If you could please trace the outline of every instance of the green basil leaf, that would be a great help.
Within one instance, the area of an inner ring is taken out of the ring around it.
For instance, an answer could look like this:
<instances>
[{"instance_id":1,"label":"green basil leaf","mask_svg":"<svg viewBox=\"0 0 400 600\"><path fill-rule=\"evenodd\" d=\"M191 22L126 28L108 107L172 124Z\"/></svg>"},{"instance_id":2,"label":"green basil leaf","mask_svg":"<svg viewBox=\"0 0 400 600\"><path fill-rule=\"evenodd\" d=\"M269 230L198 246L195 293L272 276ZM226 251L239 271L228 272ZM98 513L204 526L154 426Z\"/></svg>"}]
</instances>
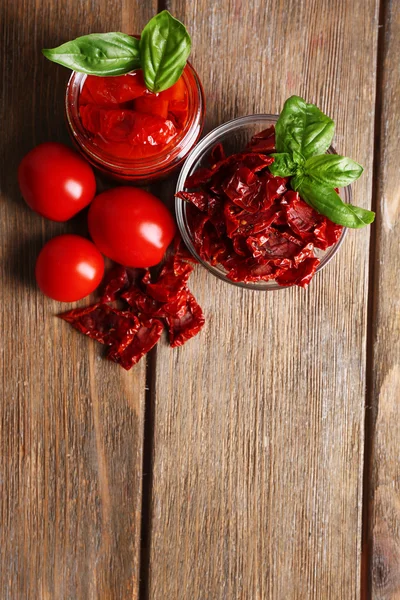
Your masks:
<instances>
[{"instance_id":1,"label":"green basil leaf","mask_svg":"<svg viewBox=\"0 0 400 600\"><path fill-rule=\"evenodd\" d=\"M276 147L279 152L287 152L293 155L294 153L299 154L306 159L314 155L323 154L327 151L331 143L334 133L334 121L321 112L315 105L306 103L300 96L292 96L285 103L276 125L275 131L276 135Z\"/></svg>"},{"instance_id":2,"label":"green basil leaf","mask_svg":"<svg viewBox=\"0 0 400 600\"><path fill-rule=\"evenodd\" d=\"M290 184L292 188L294 191L298 191L305 177L304 176L302 173L297 173L296 176L292 177L290 181Z\"/></svg>"},{"instance_id":3,"label":"green basil leaf","mask_svg":"<svg viewBox=\"0 0 400 600\"><path fill-rule=\"evenodd\" d=\"M124 74L136 69L140 68L139 45L139 40L123 33L117 32L99 34L95 33L79 37L72 41L63 44L56 48L42 50L45 57L52 61L79 72L92 75L109 76Z\"/></svg>"},{"instance_id":4,"label":"green basil leaf","mask_svg":"<svg viewBox=\"0 0 400 600\"><path fill-rule=\"evenodd\" d=\"M327 217L335 223L351 228L360 228L370 224L374 221L375 213L365 209L344 203L334 189L320 185L314 182L307 177L304 177L299 186L298 191L303 200L305 201L316 210Z\"/></svg>"},{"instance_id":5,"label":"green basil leaf","mask_svg":"<svg viewBox=\"0 0 400 600\"><path fill-rule=\"evenodd\" d=\"M182 73L191 50L191 39L184 25L172 16L168 11L164 10L151 19L142 31L140 42L140 55L144 78L147 88L153 92L159 92L167 89L177 82Z\"/></svg>"},{"instance_id":6,"label":"green basil leaf","mask_svg":"<svg viewBox=\"0 0 400 600\"><path fill-rule=\"evenodd\" d=\"M331 187L345 187L360 177L364 169L360 165L349 158L334 154L327 154L318 156L310 157L306 162L304 166L304 172L314 180L324 185Z\"/></svg>"},{"instance_id":7,"label":"green basil leaf","mask_svg":"<svg viewBox=\"0 0 400 600\"><path fill-rule=\"evenodd\" d=\"M270 155L274 158L274 162L268 167L270 171L274 176L287 177L291 176L295 174L298 167L299 166L295 163L290 154L286 153L274 153Z\"/></svg>"}]
</instances>

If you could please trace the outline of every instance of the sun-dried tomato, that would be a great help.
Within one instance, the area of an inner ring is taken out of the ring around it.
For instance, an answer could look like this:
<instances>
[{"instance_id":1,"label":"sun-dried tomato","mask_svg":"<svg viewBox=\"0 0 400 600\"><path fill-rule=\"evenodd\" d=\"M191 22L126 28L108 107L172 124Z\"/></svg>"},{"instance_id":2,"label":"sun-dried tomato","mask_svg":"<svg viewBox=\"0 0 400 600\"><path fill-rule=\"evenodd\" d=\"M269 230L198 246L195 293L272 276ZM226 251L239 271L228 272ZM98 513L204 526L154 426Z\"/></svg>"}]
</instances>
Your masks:
<instances>
[{"instance_id":1,"label":"sun-dried tomato","mask_svg":"<svg viewBox=\"0 0 400 600\"><path fill-rule=\"evenodd\" d=\"M161 302L168 302L174 299L184 287L185 287L189 277L193 270L193 268L190 264L186 263L180 267L180 272L177 276L173 267L168 264L164 266L158 278L157 282L147 284L146 289L146 293L155 299Z\"/></svg>"},{"instance_id":2,"label":"sun-dried tomato","mask_svg":"<svg viewBox=\"0 0 400 600\"><path fill-rule=\"evenodd\" d=\"M178 192L177 196L189 203L186 213L195 248L200 257L212 265L221 264L227 271L227 277L235 281L254 281L274 279L281 285L307 285L319 264L314 255L314 248L325 249L338 241L343 229L319 214L301 199L298 193L288 188L289 178L276 177L266 168L275 160L267 154L275 150L275 132L273 126L253 136L246 150L226 157L223 147L219 144L212 149L209 159L210 168L200 168L187 179L186 185L191 191Z\"/></svg>"},{"instance_id":3,"label":"sun-dried tomato","mask_svg":"<svg viewBox=\"0 0 400 600\"><path fill-rule=\"evenodd\" d=\"M323 250L324 250L337 242L341 234L343 227L334 223L325 217L322 217L321 221L315 228L313 232L314 238L314 246Z\"/></svg>"},{"instance_id":4,"label":"sun-dried tomato","mask_svg":"<svg viewBox=\"0 0 400 600\"><path fill-rule=\"evenodd\" d=\"M257 212L260 208L260 191L262 187L262 182L253 171L244 166L239 168L223 183L222 189L228 198L236 205L252 213Z\"/></svg>"},{"instance_id":5,"label":"sun-dried tomato","mask_svg":"<svg viewBox=\"0 0 400 600\"><path fill-rule=\"evenodd\" d=\"M213 173L212 169L203 168L199 168L196 172L187 178L185 182L185 187L189 189L196 188L210 180Z\"/></svg>"},{"instance_id":6,"label":"sun-dried tomato","mask_svg":"<svg viewBox=\"0 0 400 600\"><path fill-rule=\"evenodd\" d=\"M187 292L186 304L184 312L179 316L167 315L166 320L168 326L170 343L171 347L175 347L183 345L188 340L196 335L204 325L205 321L202 310L191 293Z\"/></svg>"},{"instance_id":7,"label":"sun-dried tomato","mask_svg":"<svg viewBox=\"0 0 400 600\"><path fill-rule=\"evenodd\" d=\"M208 205L209 195L206 191L194 192L186 192L182 191L177 193L175 196L185 201L191 202L195 206L202 212L206 212Z\"/></svg>"},{"instance_id":8,"label":"sun-dried tomato","mask_svg":"<svg viewBox=\"0 0 400 600\"><path fill-rule=\"evenodd\" d=\"M248 145L249 149L254 152L264 152L268 154L276 152L275 143L275 130L274 126L270 126L270 127L259 133L254 135Z\"/></svg>"},{"instance_id":9,"label":"sun-dried tomato","mask_svg":"<svg viewBox=\"0 0 400 600\"><path fill-rule=\"evenodd\" d=\"M69 323L77 330L91 338L103 344L108 345L125 347L133 338L139 327L139 321L133 313L115 309L106 304L97 303L91 306L80 309L75 309L60 315L60 317Z\"/></svg>"},{"instance_id":10,"label":"sun-dried tomato","mask_svg":"<svg viewBox=\"0 0 400 600\"><path fill-rule=\"evenodd\" d=\"M308 285L312 278L320 261L318 258L307 258L296 267L287 269L276 277L276 281L282 286L286 286L297 285L304 288Z\"/></svg>"},{"instance_id":11,"label":"sun-dried tomato","mask_svg":"<svg viewBox=\"0 0 400 600\"><path fill-rule=\"evenodd\" d=\"M181 345L196 334L204 324L204 318L201 309L188 289L186 284L193 269L193 258L184 245L180 236L176 236L165 263L156 279L152 281L150 270L136 270L117 265L110 270L106 276L103 294L99 303L70 311L59 316L80 332L108 346L107 357L128 370L157 343L162 333L164 321L168 325L172 347ZM128 310L120 310L109 305L115 301L126 304Z\"/></svg>"},{"instance_id":12,"label":"sun-dried tomato","mask_svg":"<svg viewBox=\"0 0 400 600\"><path fill-rule=\"evenodd\" d=\"M107 274L105 279L103 293L101 299L102 302L106 303L114 301L118 295L124 291L128 287L130 283L130 279L126 267L119 265L115 265Z\"/></svg>"},{"instance_id":13,"label":"sun-dried tomato","mask_svg":"<svg viewBox=\"0 0 400 600\"><path fill-rule=\"evenodd\" d=\"M224 149L222 144L218 142L212 149L210 153L210 157L209 160L211 167L215 165L217 163L225 159L226 157Z\"/></svg>"},{"instance_id":14,"label":"sun-dried tomato","mask_svg":"<svg viewBox=\"0 0 400 600\"><path fill-rule=\"evenodd\" d=\"M137 331L130 344L120 352L111 347L107 355L107 357L120 365L127 370L131 369L136 363L156 345L160 338L164 327L161 321L157 319L153 319L146 322L146 324L140 323Z\"/></svg>"}]
</instances>

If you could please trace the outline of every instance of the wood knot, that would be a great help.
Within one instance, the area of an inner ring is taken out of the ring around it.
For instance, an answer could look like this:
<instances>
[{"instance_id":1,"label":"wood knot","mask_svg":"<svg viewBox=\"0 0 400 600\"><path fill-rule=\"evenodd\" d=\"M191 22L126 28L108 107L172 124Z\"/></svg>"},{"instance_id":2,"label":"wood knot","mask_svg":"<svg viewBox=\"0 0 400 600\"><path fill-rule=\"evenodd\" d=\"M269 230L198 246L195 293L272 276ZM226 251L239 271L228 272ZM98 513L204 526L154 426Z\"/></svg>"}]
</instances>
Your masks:
<instances>
[{"instance_id":1,"label":"wood knot","mask_svg":"<svg viewBox=\"0 0 400 600\"><path fill-rule=\"evenodd\" d=\"M371 573L373 586L380 591L391 592L399 590L400 580L400 566L399 555L397 545L390 540L380 540L375 543L372 558Z\"/></svg>"},{"instance_id":2,"label":"wood knot","mask_svg":"<svg viewBox=\"0 0 400 600\"><path fill-rule=\"evenodd\" d=\"M385 556L379 552L380 548L377 548L375 551L372 563L372 579L375 587L379 589L385 588L388 584L390 575L390 567L387 561Z\"/></svg>"}]
</instances>

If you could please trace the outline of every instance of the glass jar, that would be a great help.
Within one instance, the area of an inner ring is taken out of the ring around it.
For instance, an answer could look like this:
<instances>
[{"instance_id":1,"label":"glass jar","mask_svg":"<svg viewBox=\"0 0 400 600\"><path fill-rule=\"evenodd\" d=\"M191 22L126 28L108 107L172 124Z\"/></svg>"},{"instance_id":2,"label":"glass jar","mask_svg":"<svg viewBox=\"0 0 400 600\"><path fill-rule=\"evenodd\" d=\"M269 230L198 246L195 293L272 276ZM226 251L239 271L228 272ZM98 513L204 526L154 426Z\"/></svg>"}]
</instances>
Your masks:
<instances>
[{"instance_id":1,"label":"glass jar","mask_svg":"<svg viewBox=\"0 0 400 600\"><path fill-rule=\"evenodd\" d=\"M159 153L143 158L121 158L114 156L94 143L91 135L82 125L79 113L79 96L87 76L81 73L73 72L67 84L65 100L65 110L68 129L73 141L82 155L95 167L110 176L119 180L132 181L143 184L165 177L181 165L190 151L195 145L200 137L203 126L205 113L205 103L204 92L199 78L193 67L188 62L182 74L182 80L186 87L188 98L188 118L183 128L171 142L161 149Z\"/></svg>"}]
</instances>

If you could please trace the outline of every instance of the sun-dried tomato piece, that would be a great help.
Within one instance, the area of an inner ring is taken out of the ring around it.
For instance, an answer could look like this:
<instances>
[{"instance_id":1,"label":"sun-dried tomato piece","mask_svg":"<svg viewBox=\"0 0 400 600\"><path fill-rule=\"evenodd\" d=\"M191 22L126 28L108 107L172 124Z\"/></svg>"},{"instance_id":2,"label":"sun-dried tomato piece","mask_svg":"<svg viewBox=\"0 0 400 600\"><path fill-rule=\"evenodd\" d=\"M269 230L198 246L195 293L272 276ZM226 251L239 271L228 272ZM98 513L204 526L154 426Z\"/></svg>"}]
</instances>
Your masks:
<instances>
[{"instance_id":1,"label":"sun-dried tomato piece","mask_svg":"<svg viewBox=\"0 0 400 600\"><path fill-rule=\"evenodd\" d=\"M338 241L342 232L343 227L334 223L325 217L322 217L321 221L315 228L313 232L314 239L313 240L316 247L324 250Z\"/></svg>"},{"instance_id":2,"label":"sun-dried tomato piece","mask_svg":"<svg viewBox=\"0 0 400 600\"><path fill-rule=\"evenodd\" d=\"M203 242L203 234L204 228L210 217L207 215L197 210L193 210L194 206L193 208L190 204L187 212L187 216L191 232L196 246L201 247Z\"/></svg>"},{"instance_id":3,"label":"sun-dried tomato piece","mask_svg":"<svg viewBox=\"0 0 400 600\"><path fill-rule=\"evenodd\" d=\"M282 286L289 286L296 285L305 288L310 282L320 262L320 260L314 257L310 257L301 262L298 267L294 267L286 270L281 274L276 277L276 282Z\"/></svg>"},{"instance_id":4,"label":"sun-dried tomato piece","mask_svg":"<svg viewBox=\"0 0 400 600\"><path fill-rule=\"evenodd\" d=\"M210 180L214 172L210 169L204 168L200 168L187 178L185 182L185 188L191 189L196 188Z\"/></svg>"},{"instance_id":5,"label":"sun-dried tomato piece","mask_svg":"<svg viewBox=\"0 0 400 600\"><path fill-rule=\"evenodd\" d=\"M319 218L318 213L301 199L298 193L293 191L288 191L280 201L284 208L288 223L294 232L302 237L306 233L310 232Z\"/></svg>"},{"instance_id":6,"label":"sun-dried tomato piece","mask_svg":"<svg viewBox=\"0 0 400 600\"><path fill-rule=\"evenodd\" d=\"M228 269L227 278L237 282L254 282L262 280L266 281L268 280L275 279L276 275L282 271L270 261L266 262L264 260L251 257L243 259L239 259L235 257L226 262L224 266Z\"/></svg>"},{"instance_id":7,"label":"sun-dried tomato piece","mask_svg":"<svg viewBox=\"0 0 400 600\"><path fill-rule=\"evenodd\" d=\"M106 304L98 303L82 309L77 309L58 315L63 319L69 323L76 329L85 335L105 345L115 345L119 347L123 347L128 344L136 332L139 326L139 322L136 316L129 312L115 309Z\"/></svg>"},{"instance_id":8,"label":"sun-dried tomato piece","mask_svg":"<svg viewBox=\"0 0 400 600\"><path fill-rule=\"evenodd\" d=\"M120 265L116 265L106 275L103 293L101 299L103 303L111 302L115 300L118 294L122 293L128 287L130 283L130 279L126 267Z\"/></svg>"},{"instance_id":9,"label":"sun-dried tomato piece","mask_svg":"<svg viewBox=\"0 0 400 600\"><path fill-rule=\"evenodd\" d=\"M304 247L304 241L302 240L298 237L294 235L292 230L288 227L286 226L283 228L279 228L279 233L286 239L300 247Z\"/></svg>"},{"instance_id":10,"label":"sun-dried tomato piece","mask_svg":"<svg viewBox=\"0 0 400 600\"><path fill-rule=\"evenodd\" d=\"M259 234L256 236L251 236L248 238L248 242L253 251L253 257L257 252L257 256L262 256L267 259L274 258L293 258L299 251L299 246L292 241L283 236L281 232L277 231L270 231L267 235Z\"/></svg>"},{"instance_id":11,"label":"sun-dried tomato piece","mask_svg":"<svg viewBox=\"0 0 400 600\"><path fill-rule=\"evenodd\" d=\"M211 223L207 223L203 230L203 237L202 242L198 249L200 257L204 260L208 261L211 265L214 265L221 261L227 254L227 249L226 244L223 239L220 238L215 228Z\"/></svg>"},{"instance_id":12,"label":"sun-dried tomato piece","mask_svg":"<svg viewBox=\"0 0 400 600\"><path fill-rule=\"evenodd\" d=\"M248 145L249 150L255 152L264 152L268 154L276 152L275 143L275 129L273 125L259 133L254 135Z\"/></svg>"},{"instance_id":13,"label":"sun-dried tomato piece","mask_svg":"<svg viewBox=\"0 0 400 600\"><path fill-rule=\"evenodd\" d=\"M137 285L133 285L129 290L122 294L122 298L133 308L139 313L142 313L149 316L155 316L155 313L158 311L160 304L159 302L150 296Z\"/></svg>"},{"instance_id":14,"label":"sun-dried tomato piece","mask_svg":"<svg viewBox=\"0 0 400 600\"><path fill-rule=\"evenodd\" d=\"M164 266L158 278L157 282L147 284L146 289L146 293L155 299L162 302L167 302L175 298L180 291L185 287L189 277L193 270L193 266L187 263L182 263L179 275L176 275L173 268L168 264Z\"/></svg>"},{"instance_id":15,"label":"sun-dried tomato piece","mask_svg":"<svg viewBox=\"0 0 400 600\"><path fill-rule=\"evenodd\" d=\"M188 340L196 335L202 328L205 322L204 316L201 308L191 293L187 292L186 310L181 316L167 316L166 321L168 325L170 343L171 347L177 347L183 345Z\"/></svg>"},{"instance_id":16,"label":"sun-dried tomato piece","mask_svg":"<svg viewBox=\"0 0 400 600\"><path fill-rule=\"evenodd\" d=\"M181 199L187 202L191 202L195 206L202 212L206 212L207 210L209 199L209 195L206 191L190 192L180 191L174 196Z\"/></svg>"},{"instance_id":17,"label":"sun-dried tomato piece","mask_svg":"<svg viewBox=\"0 0 400 600\"><path fill-rule=\"evenodd\" d=\"M239 210L235 205L227 203L225 206L224 214L226 222L227 231L227 235L232 238L237 235L245 236L245 237L267 231L276 220L279 213L278 211L279 207L272 207L269 209L253 214Z\"/></svg>"},{"instance_id":18,"label":"sun-dried tomato piece","mask_svg":"<svg viewBox=\"0 0 400 600\"><path fill-rule=\"evenodd\" d=\"M235 204L251 213L257 212L260 207L260 192L262 185L262 183L255 173L247 167L244 166L237 169L230 178L227 179L221 187L230 200Z\"/></svg>"},{"instance_id":19,"label":"sun-dried tomato piece","mask_svg":"<svg viewBox=\"0 0 400 600\"><path fill-rule=\"evenodd\" d=\"M265 173L264 178L266 179L265 188L265 193L264 200L262 208L265 209L270 208L275 200L279 199L287 190L286 184L289 179L281 177L274 177L269 173Z\"/></svg>"},{"instance_id":20,"label":"sun-dried tomato piece","mask_svg":"<svg viewBox=\"0 0 400 600\"><path fill-rule=\"evenodd\" d=\"M240 223L239 220L240 209L232 203L226 202L224 208L224 214L225 222L226 226L227 236L231 238L238 228Z\"/></svg>"},{"instance_id":21,"label":"sun-dried tomato piece","mask_svg":"<svg viewBox=\"0 0 400 600\"><path fill-rule=\"evenodd\" d=\"M218 143L212 148L210 153L209 162L211 167L215 166L217 163L223 161L226 157L225 151L222 144Z\"/></svg>"},{"instance_id":22,"label":"sun-dried tomato piece","mask_svg":"<svg viewBox=\"0 0 400 600\"><path fill-rule=\"evenodd\" d=\"M159 317L164 317L164 318L168 316L177 317L177 318L183 316L186 312L188 288L184 288L179 292L175 298L166 303L162 303L156 313L154 313L154 316Z\"/></svg>"},{"instance_id":23,"label":"sun-dried tomato piece","mask_svg":"<svg viewBox=\"0 0 400 600\"><path fill-rule=\"evenodd\" d=\"M124 369L129 370L146 354L156 345L160 338L164 327L161 321L157 319L151 319L146 322L146 324L141 323L135 335L129 345L121 352L116 351L115 348L111 347L107 355L109 359L121 365Z\"/></svg>"},{"instance_id":24,"label":"sun-dried tomato piece","mask_svg":"<svg viewBox=\"0 0 400 600\"><path fill-rule=\"evenodd\" d=\"M174 237L173 246L174 265L180 263L187 261L197 264L197 261L188 249L183 241L182 237L178 234Z\"/></svg>"},{"instance_id":25,"label":"sun-dried tomato piece","mask_svg":"<svg viewBox=\"0 0 400 600\"><path fill-rule=\"evenodd\" d=\"M252 252L250 247L249 249L248 240L252 239L239 235L235 235L232 240L234 250L238 255L247 257L251 256Z\"/></svg>"}]
</instances>

